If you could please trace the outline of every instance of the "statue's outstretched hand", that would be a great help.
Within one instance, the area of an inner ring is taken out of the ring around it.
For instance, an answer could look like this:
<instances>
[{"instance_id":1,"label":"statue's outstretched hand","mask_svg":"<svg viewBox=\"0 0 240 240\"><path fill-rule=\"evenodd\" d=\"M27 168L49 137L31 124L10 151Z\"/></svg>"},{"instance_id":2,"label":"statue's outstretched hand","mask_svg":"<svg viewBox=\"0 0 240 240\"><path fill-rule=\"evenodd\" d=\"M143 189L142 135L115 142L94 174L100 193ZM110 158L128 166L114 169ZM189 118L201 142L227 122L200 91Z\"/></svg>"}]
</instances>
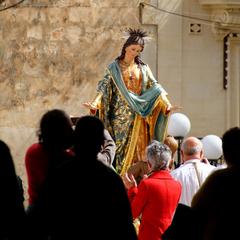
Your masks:
<instances>
[{"instance_id":1,"label":"statue's outstretched hand","mask_svg":"<svg viewBox=\"0 0 240 240\"><path fill-rule=\"evenodd\" d=\"M84 105L83 106L89 109L90 110L90 114L95 115L96 115L97 109L96 105L95 107L91 102L86 102L82 104Z\"/></svg>"},{"instance_id":2,"label":"statue's outstretched hand","mask_svg":"<svg viewBox=\"0 0 240 240\"><path fill-rule=\"evenodd\" d=\"M84 105L82 106L84 106L92 110L97 110L96 106L95 106L90 102L86 102L82 104Z\"/></svg>"}]
</instances>

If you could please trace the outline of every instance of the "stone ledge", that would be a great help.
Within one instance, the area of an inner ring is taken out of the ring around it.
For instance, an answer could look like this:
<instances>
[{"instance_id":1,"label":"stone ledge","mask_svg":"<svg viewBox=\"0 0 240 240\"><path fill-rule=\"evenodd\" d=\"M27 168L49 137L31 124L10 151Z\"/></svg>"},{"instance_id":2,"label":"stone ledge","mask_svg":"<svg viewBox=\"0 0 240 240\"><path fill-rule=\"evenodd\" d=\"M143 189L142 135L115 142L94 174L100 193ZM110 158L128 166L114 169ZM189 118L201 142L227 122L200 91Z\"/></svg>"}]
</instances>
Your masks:
<instances>
[{"instance_id":1,"label":"stone ledge","mask_svg":"<svg viewBox=\"0 0 240 240\"><path fill-rule=\"evenodd\" d=\"M225 36L231 32L240 32L240 17L239 19L240 11L240 0L208 0L199 0L199 2L202 6L205 9L210 10L211 14L211 20L213 21L212 30L215 35L217 39L222 40Z\"/></svg>"},{"instance_id":2,"label":"stone ledge","mask_svg":"<svg viewBox=\"0 0 240 240\"><path fill-rule=\"evenodd\" d=\"M223 9L228 8L239 8L240 6L240 1L238 0L233 1L235 0L199 0L199 2L203 7L212 8L225 8Z\"/></svg>"}]
</instances>

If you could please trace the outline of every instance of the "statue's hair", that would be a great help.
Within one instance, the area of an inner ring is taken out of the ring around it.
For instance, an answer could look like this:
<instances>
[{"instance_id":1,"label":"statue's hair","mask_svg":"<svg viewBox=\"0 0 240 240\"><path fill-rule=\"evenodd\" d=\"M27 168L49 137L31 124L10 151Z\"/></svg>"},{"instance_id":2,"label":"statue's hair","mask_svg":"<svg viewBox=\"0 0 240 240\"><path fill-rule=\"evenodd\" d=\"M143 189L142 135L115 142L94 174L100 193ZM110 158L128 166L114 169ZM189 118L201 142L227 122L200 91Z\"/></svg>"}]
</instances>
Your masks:
<instances>
[{"instance_id":1,"label":"statue's hair","mask_svg":"<svg viewBox=\"0 0 240 240\"><path fill-rule=\"evenodd\" d=\"M139 45L142 47L142 51L143 51L145 43L149 41L150 39L150 38L147 33L147 32L140 29L135 29L129 28L125 31L125 35L124 37L126 40L122 48L121 55L117 57L116 61L117 60L121 60L124 59L126 51L125 49L129 46L132 45ZM136 56L135 60L136 64L140 64L145 65L142 61L139 56Z\"/></svg>"},{"instance_id":2,"label":"statue's hair","mask_svg":"<svg viewBox=\"0 0 240 240\"><path fill-rule=\"evenodd\" d=\"M141 38L147 38L148 36L147 32L140 29L136 29L128 28L125 32L126 37L129 38L131 36L133 36Z\"/></svg>"}]
</instances>

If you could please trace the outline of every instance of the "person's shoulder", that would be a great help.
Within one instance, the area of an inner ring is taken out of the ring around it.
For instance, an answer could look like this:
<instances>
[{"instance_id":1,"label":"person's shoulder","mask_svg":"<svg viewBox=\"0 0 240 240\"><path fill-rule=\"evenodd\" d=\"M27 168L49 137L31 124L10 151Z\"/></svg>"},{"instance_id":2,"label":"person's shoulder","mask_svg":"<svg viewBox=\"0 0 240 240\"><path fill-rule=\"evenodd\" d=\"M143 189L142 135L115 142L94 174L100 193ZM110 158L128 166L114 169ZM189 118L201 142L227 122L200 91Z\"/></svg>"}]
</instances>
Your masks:
<instances>
[{"instance_id":1,"label":"person's shoulder","mask_svg":"<svg viewBox=\"0 0 240 240\"><path fill-rule=\"evenodd\" d=\"M104 185L108 186L106 185L119 186L117 187L123 186L123 184L121 176L111 168L99 161L97 161L91 171L92 173L92 178L96 184Z\"/></svg>"},{"instance_id":2,"label":"person's shoulder","mask_svg":"<svg viewBox=\"0 0 240 240\"><path fill-rule=\"evenodd\" d=\"M26 152L26 156L29 156L39 154L44 152L44 148L42 144L38 143L33 143L33 144L29 146Z\"/></svg>"},{"instance_id":3,"label":"person's shoulder","mask_svg":"<svg viewBox=\"0 0 240 240\"><path fill-rule=\"evenodd\" d=\"M215 170L211 171L207 178L206 177L205 185L222 186L220 185L224 186L225 183L228 182L227 180L231 174L231 173L229 174L228 170L224 169L219 169L215 168Z\"/></svg>"},{"instance_id":4,"label":"person's shoulder","mask_svg":"<svg viewBox=\"0 0 240 240\"><path fill-rule=\"evenodd\" d=\"M189 167L185 164L183 164L178 167L172 170L171 170L170 174L173 175L177 174L183 171L187 168Z\"/></svg>"},{"instance_id":5,"label":"person's shoulder","mask_svg":"<svg viewBox=\"0 0 240 240\"><path fill-rule=\"evenodd\" d=\"M175 174L179 171L178 168L174 168L176 169L171 170L170 175L171 173L171 176L177 175Z\"/></svg>"},{"instance_id":6,"label":"person's shoulder","mask_svg":"<svg viewBox=\"0 0 240 240\"><path fill-rule=\"evenodd\" d=\"M37 150L43 147L42 146L39 142L38 142L31 144L28 148L27 150L30 150L28 151L33 150Z\"/></svg>"},{"instance_id":7,"label":"person's shoulder","mask_svg":"<svg viewBox=\"0 0 240 240\"><path fill-rule=\"evenodd\" d=\"M214 171L213 171L211 175L213 175L215 177L228 178L230 176L239 175L240 177L240 170L239 168L229 167L222 168L220 169L216 167Z\"/></svg>"},{"instance_id":8,"label":"person's shoulder","mask_svg":"<svg viewBox=\"0 0 240 240\"><path fill-rule=\"evenodd\" d=\"M114 170L113 168L109 166L98 160L96 160L96 165L95 163L96 168L103 172L107 175L109 176L120 177Z\"/></svg>"},{"instance_id":9,"label":"person's shoulder","mask_svg":"<svg viewBox=\"0 0 240 240\"><path fill-rule=\"evenodd\" d=\"M71 181L74 179L78 179L79 177L79 172L81 171L81 173L82 176L86 175L85 173L86 169L84 168L82 168L81 162L74 156L70 156L67 158L52 171L51 177L51 181L59 181L60 178L62 182L63 181L67 181L65 182ZM83 169L82 172L81 169L82 169Z\"/></svg>"},{"instance_id":10,"label":"person's shoulder","mask_svg":"<svg viewBox=\"0 0 240 240\"><path fill-rule=\"evenodd\" d=\"M201 166L206 169L212 171L217 170L217 167L213 165L201 162L200 161Z\"/></svg>"}]
</instances>

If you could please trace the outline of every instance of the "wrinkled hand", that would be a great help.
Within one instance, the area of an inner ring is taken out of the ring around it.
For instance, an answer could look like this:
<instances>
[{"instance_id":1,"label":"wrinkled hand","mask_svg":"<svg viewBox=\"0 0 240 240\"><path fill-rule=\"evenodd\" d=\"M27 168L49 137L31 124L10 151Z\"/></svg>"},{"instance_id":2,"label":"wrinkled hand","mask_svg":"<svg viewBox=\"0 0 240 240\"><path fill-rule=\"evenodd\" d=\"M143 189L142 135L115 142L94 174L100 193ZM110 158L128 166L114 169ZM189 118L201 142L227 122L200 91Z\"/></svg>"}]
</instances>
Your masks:
<instances>
[{"instance_id":1,"label":"wrinkled hand","mask_svg":"<svg viewBox=\"0 0 240 240\"><path fill-rule=\"evenodd\" d=\"M206 164L210 164L210 163L206 157L204 157L201 159L201 163L202 162Z\"/></svg>"},{"instance_id":2,"label":"wrinkled hand","mask_svg":"<svg viewBox=\"0 0 240 240\"><path fill-rule=\"evenodd\" d=\"M146 174L144 174L142 179L144 179L148 178L148 175Z\"/></svg>"},{"instance_id":3,"label":"wrinkled hand","mask_svg":"<svg viewBox=\"0 0 240 240\"><path fill-rule=\"evenodd\" d=\"M124 184L127 189L129 189L133 187L137 187L137 183L133 175L133 174L128 175L126 172L125 174L122 178Z\"/></svg>"}]
</instances>

